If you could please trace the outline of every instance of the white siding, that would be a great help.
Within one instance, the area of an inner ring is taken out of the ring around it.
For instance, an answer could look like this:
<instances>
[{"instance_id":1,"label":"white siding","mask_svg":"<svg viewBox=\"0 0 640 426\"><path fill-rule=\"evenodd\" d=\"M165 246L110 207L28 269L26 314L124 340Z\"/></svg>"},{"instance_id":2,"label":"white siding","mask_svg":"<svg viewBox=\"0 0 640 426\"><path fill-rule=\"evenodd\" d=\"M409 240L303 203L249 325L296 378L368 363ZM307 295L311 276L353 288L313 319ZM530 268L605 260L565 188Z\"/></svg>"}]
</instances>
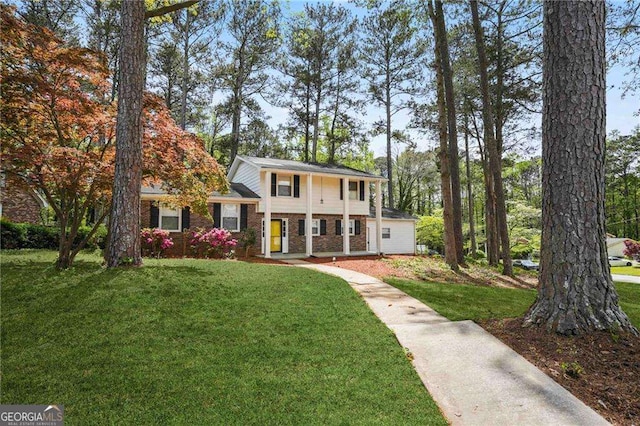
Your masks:
<instances>
[{"instance_id":1,"label":"white siding","mask_svg":"<svg viewBox=\"0 0 640 426\"><path fill-rule=\"evenodd\" d=\"M241 161L235 174L233 177L233 182L237 183L241 183L254 192L258 195L262 195L262 189L260 185L260 170L255 167L245 163L244 161Z\"/></svg>"},{"instance_id":2,"label":"white siding","mask_svg":"<svg viewBox=\"0 0 640 426\"><path fill-rule=\"evenodd\" d=\"M313 176L312 199L313 214L342 214L343 210L343 200L340 199L340 178L336 177L325 177ZM292 196L288 197L273 196L271 205L273 213L298 213L302 214L306 213L307 191L306 185L308 176L305 174L300 174L300 198L293 197L293 172L279 172L278 175L285 176L291 176L292 188ZM349 211L350 215L369 215L369 182L365 180L365 200L349 200ZM261 200L259 207L259 211L264 211L264 204ZM264 180L266 175L263 171L260 178ZM350 180L358 182L361 180L355 179Z\"/></svg>"},{"instance_id":3,"label":"white siding","mask_svg":"<svg viewBox=\"0 0 640 426\"><path fill-rule=\"evenodd\" d=\"M390 239L382 238L382 248L381 252L385 254L415 254L415 248L416 244L415 237L415 221L411 220L395 220L382 218L382 228L390 228ZM376 224L374 218L367 218L367 251L376 252Z\"/></svg>"}]
</instances>

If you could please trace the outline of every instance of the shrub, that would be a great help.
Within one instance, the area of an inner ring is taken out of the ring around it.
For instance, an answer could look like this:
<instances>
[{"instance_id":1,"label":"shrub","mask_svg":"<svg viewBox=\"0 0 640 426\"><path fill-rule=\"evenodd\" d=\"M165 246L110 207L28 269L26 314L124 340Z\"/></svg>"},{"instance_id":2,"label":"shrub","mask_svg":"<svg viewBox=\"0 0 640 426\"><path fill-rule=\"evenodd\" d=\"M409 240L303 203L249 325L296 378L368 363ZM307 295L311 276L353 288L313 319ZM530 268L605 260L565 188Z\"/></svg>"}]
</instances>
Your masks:
<instances>
[{"instance_id":1,"label":"shrub","mask_svg":"<svg viewBox=\"0 0 640 426\"><path fill-rule=\"evenodd\" d=\"M141 231L141 242L142 254L145 256L151 256L160 258L165 250L171 248L174 244L172 239L168 231L157 228L152 229L150 228L143 228Z\"/></svg>"},{"instance_id":2,"label":"shrub","mask_svg":"<svg viewBox=\"0 0 640 426\"><path fill-rule=\"evenodd\" d=\"M640 243L636 242L632 240L626 240L624 241L625 247L623 253L624 255L637 261L640 261Z\"/></svg>"},{"instance_id":3,"label":"shrub","mask_svg":"<svg viewBox=\"0 0 640 426\"><path fill-rule=\"evenodd\" d=\"M48 249L57 250L59 247L59 228L40 225L35 225L27 224L26 231L27 242L24 248L41 249Z\"/></svg>"},{"instance_id":4,"label":"shrub","mask_svg":"<svg viewBox=\"0 0 640 426\"><path fill-rule=\"evenodd\" d=\"M192 232L190 244L192 248L196 251L196 255L202 257L213 257L220 258L226 255L230 255L233 248L238 244L237 240L233 239L231 234L228 230L221 228L213 228L209 230L203 229L198 229Z\"/></svg>"},{"instance_id":5,"label":"shrub","mask_svg":"<svg viewBox=\"0 0 640 426\"><path fill-rule=\"evenodd\" d=\"M0 247L3 249L14 249L25 248L27 240L27 224L15 223L2 219L0 222Z\"/></svg>"},{"instance_id":6,"label":"shrub","mask_svg":"<svg viewBox=\"0 0 640 426\"><path fill-rule=\"evenodd\" d=\"M245 257L247 256L250 249L256 244L257 240L257 235L255 229L251 228L247 228L241 235L239 242L241 246L245 251Z\"/></svg>"},{"instance_id":7,"label":"shrub","mask_svg":"<svg viewBox=\"0 0 640 426\"><path fill-rule=\"evenodd\" d=\"M86 242L85 248L90 249L95 249L97 248L104 249L106 244L107 230L106 226L103 224L101 224L96 231L92 237ZM74 244L79 244L90 232L93 226L83 226L79 228Z\"/></svg>"}]
</instances>

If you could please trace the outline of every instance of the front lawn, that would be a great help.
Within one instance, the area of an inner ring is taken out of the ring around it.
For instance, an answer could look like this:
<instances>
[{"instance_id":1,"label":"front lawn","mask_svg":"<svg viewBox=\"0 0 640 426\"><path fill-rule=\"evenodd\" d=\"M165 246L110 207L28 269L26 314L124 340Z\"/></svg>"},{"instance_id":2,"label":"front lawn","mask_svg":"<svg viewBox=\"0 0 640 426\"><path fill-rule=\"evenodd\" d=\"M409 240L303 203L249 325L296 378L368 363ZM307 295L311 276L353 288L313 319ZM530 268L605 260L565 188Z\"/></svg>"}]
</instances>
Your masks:
<instances>
[{"instance_id":1,"label":"front lawn","mask_svg":"<svg viewBox=\"0 0 640 426\"><path fill-rule=\"evenodd\" d=\"M442 315L453 321L472 319L470 320L478 320L512 318L523 316L536 298L536 290L515 289L458 284L445 284L393 278L389 278L385 281L428 305ZM621 306L632 322L636 327L640 327L640 284L616 282L615 285L618 292Z\"/></svg>"},{"instance_id":2,"label":"front lawn","mask_svg":"<svg viewBox=\"0 0 640 426\"><path fill-rule=\"evenodd\" d=\"M640 267L634 266L623 266L621 267L611 267L611 273L614 274L627 275L636 276L640 276Z\"/></svg>"},{"instance_id":3,"label":"front lawn","mask_svg":"<svg viewBox=\"0 0 640 426\"><path fill-rule=\"evenodd\" d=\"M73 270L57 271L53 268L54 252L2 252L2 374L1 403L8 404L63 404L68 424L446 424L393 335L343 280L301 268L205 260L146 260L146 267L115 270L103 270L96 255L80 255Z\"/></svg>"}]
</instances>

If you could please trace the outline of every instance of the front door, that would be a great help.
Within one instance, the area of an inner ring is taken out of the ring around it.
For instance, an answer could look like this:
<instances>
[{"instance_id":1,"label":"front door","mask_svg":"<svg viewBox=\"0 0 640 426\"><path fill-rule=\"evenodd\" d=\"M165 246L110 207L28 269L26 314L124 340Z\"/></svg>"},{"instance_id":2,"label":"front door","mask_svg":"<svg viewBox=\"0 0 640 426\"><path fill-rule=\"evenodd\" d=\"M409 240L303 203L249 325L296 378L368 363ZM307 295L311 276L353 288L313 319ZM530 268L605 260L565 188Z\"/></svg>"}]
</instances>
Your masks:
<instances>
[{"instance_id":1,"label":"front door","mask_svg":"<svg viewBox=\"0 0 640 426\"><path fill-rule=\"evenodd\" d=\"M279 219L276 220L271 220L271 237L270 252L282 252L282 221Z\"/></svg>"}]
</instances>

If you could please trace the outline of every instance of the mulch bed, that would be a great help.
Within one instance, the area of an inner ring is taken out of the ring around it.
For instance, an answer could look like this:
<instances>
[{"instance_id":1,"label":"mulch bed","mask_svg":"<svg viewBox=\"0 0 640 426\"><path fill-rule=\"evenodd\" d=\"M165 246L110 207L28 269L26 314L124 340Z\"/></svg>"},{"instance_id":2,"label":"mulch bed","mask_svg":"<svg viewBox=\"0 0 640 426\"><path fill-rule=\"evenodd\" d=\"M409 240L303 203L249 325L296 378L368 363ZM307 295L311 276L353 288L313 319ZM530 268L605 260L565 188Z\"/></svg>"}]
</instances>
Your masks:
<instances>
[{"instance_id":1,"label":"mulch bed","mask_svg":"<svg viewBox=\"0 0 640 426\"><path fill-rule=\"evenodd\" d=\"M478 321L480 325L528 360L612 423L618 425L640 425L640 338L626 334L616 335L606 332L599 332L588 336L566 337L547 332L539 328L522 328L522 318L514 319Z\"/></svg>"}]
</instances>

